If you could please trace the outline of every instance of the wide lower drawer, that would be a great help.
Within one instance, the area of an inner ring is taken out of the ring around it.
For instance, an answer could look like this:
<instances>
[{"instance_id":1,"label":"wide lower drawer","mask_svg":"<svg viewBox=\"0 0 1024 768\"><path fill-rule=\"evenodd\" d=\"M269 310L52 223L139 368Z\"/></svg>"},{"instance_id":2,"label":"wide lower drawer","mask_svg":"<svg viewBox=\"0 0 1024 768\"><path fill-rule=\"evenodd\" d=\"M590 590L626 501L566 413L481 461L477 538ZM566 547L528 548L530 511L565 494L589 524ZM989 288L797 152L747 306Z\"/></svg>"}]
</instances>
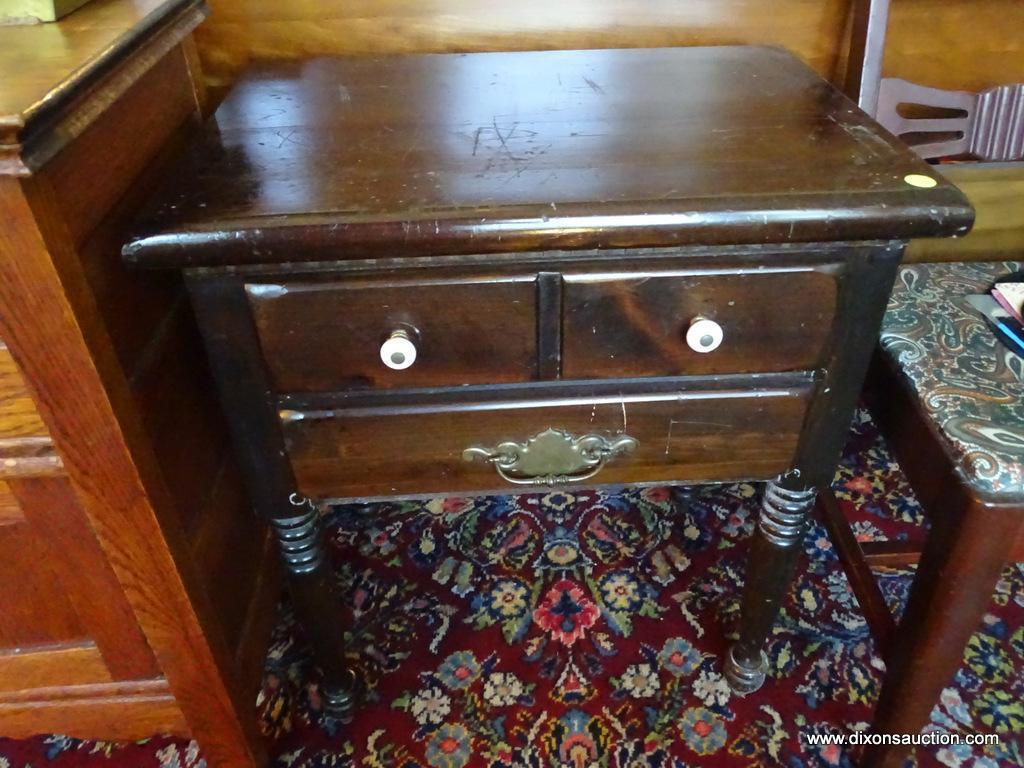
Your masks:
<instances>
[{"instance_id":1,"label":"wide lower drawer","mask_svg":"<svg viewBox=\"0 0 1024 768\"><path fill-rule=\"evenodd\" d=\"M314 411L284 410L281 415L287 449L301 493L314 498L363 498L481 492L545 486L702 482L771 478L790 468L811 390L809 378L800 383L776 387L721 389L675 389L670 386L637 393L594 391L581 396L557 397L462 399L455 405L427 401L399 406L351 407Z\"/></svg>"}]
</instances>

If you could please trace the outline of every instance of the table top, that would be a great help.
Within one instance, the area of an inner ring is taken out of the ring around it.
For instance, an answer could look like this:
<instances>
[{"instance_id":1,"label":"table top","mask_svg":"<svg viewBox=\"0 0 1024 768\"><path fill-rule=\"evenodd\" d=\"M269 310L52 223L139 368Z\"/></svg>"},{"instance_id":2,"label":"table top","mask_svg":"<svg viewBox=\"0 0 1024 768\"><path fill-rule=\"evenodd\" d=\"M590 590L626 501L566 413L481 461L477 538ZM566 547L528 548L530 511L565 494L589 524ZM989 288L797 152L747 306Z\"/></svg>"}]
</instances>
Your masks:
<instances>
[{"instance_id":1,"label":"table top","mask_svg":"<svg viewBox=\"0 0 1024 768\"><path fill-rule=\"evenodd\" d=\"M389 254L466 253L564 248L881 239L958 234L968 230L974 213L959 191L887 133L798 59L779 48L713 47L360 57L265 65L244 77L222 104L176 178L160 195L126 252L127 259L151 266L257 263Z\"/></svg>"},{"instance_id":2,"label":"table top","mask_svg":"<svg viewBox=\"0 0 1024 768\"><path fill-rule=\"evenodd\" d=\"M155 28L192 8L202 8L201 0L93 0L56 23L0 26L0 174L23 174L26 169L19 159L26 146L40 137L35 134L53 129L61 111L73 108L108 70L148 38ZM74 130L81 130L93 114L78 117ZM60 132L68 133L66 125Z\"/></svg>"},{"instance_id":3,"label":"table top","mask_svg":"<svg viewBox=\"0 0 1024 768\"><path fill-rule=\"evenodd\" d=\"M986 293L997 279L1024 269L1024 261L922 264L901 268L883 324L881 342L883 350L893 361L921 407L936 424L944 445L966 483L984 498L999 502L1024 503L1024 360L1001 343L981 316L966 303L965 296Z\"/></svg>"}]
</instances>

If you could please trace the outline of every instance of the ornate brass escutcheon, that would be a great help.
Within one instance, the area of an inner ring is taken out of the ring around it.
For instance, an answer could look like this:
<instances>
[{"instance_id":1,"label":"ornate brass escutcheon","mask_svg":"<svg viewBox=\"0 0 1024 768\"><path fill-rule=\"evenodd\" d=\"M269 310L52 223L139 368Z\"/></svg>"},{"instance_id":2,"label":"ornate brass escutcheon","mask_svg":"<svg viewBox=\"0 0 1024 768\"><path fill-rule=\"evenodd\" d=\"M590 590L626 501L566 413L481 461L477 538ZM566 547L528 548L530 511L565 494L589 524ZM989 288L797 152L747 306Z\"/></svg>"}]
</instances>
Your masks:
<instances>
[{"instance_id":1,"label":"ornate brass escutcheon","mask_svg":"<svg viewBox=\"0 0 1024 768\"><path fill-rule=\"evenodd\" d=\"M625 434L609 438L594 434L577 437L561 429L549 428L522 443L507 441L490 448L474 445L463 452L464 461L484 460L492 463L500 476L510 483L524 485L549 485L580 482L595 476L610 459L634 451L639 441Z\"/></svg>"}]
</instances>

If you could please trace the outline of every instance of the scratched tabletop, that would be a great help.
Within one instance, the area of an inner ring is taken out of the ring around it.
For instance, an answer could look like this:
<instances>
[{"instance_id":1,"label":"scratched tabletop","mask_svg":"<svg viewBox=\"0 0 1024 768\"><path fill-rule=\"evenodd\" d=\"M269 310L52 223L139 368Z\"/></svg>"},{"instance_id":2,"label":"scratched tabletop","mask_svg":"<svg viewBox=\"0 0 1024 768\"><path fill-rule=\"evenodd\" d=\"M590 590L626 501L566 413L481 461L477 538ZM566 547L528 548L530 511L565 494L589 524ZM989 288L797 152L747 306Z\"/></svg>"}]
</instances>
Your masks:
<instances>
[{"instance_id":1,"label":"scratched tabletop","mask_svg":"<svg viewBox=\"0 0 1024 768\"><path fill-rule=\"evenodd\" d=\"M248 72L226 98L169 183L158 195L125 256L153 267L385 255L402 241L410 255L507 251L547 248L607 248L626 241L649 246L903 238L963 233L970 227L971 210L960 193L793 55L763 47L561 51L334 58L265 65Z\"/></svg>"}]
</instances>

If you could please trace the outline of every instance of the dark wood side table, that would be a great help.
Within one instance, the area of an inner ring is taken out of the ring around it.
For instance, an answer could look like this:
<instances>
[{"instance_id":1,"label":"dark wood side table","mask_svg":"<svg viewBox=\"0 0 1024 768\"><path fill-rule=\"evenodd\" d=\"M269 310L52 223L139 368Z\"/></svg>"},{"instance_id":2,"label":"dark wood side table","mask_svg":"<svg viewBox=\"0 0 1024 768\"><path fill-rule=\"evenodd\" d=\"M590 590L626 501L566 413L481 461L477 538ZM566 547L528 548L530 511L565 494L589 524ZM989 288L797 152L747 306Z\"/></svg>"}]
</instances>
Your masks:
<instances>
[{"instance_id":1,"label":"dark wood side table","mask_svg":"<svg viewBox=\"0 0 1024 768\"><path fill-rule=\"evenodd\" d=\"M739 637L726 662L727 679L738 692L756 691L766 676L762 649L791 576L817 487L830 481L906 238L965 233L973 215L963 196L791 55L778 49L726 47L701 49L608 50L316 60L253 71L227 97L175 181L160 193L123 255L134 265L184 270L253 500L275 525L297 603L323 669L330 712L349 715L358 683L343 659L343 629L334 619L316 504L327 500L506 492L532 485L704 483L752 479L769 481L750 562Z\"/></svg>"}]
</instances>

